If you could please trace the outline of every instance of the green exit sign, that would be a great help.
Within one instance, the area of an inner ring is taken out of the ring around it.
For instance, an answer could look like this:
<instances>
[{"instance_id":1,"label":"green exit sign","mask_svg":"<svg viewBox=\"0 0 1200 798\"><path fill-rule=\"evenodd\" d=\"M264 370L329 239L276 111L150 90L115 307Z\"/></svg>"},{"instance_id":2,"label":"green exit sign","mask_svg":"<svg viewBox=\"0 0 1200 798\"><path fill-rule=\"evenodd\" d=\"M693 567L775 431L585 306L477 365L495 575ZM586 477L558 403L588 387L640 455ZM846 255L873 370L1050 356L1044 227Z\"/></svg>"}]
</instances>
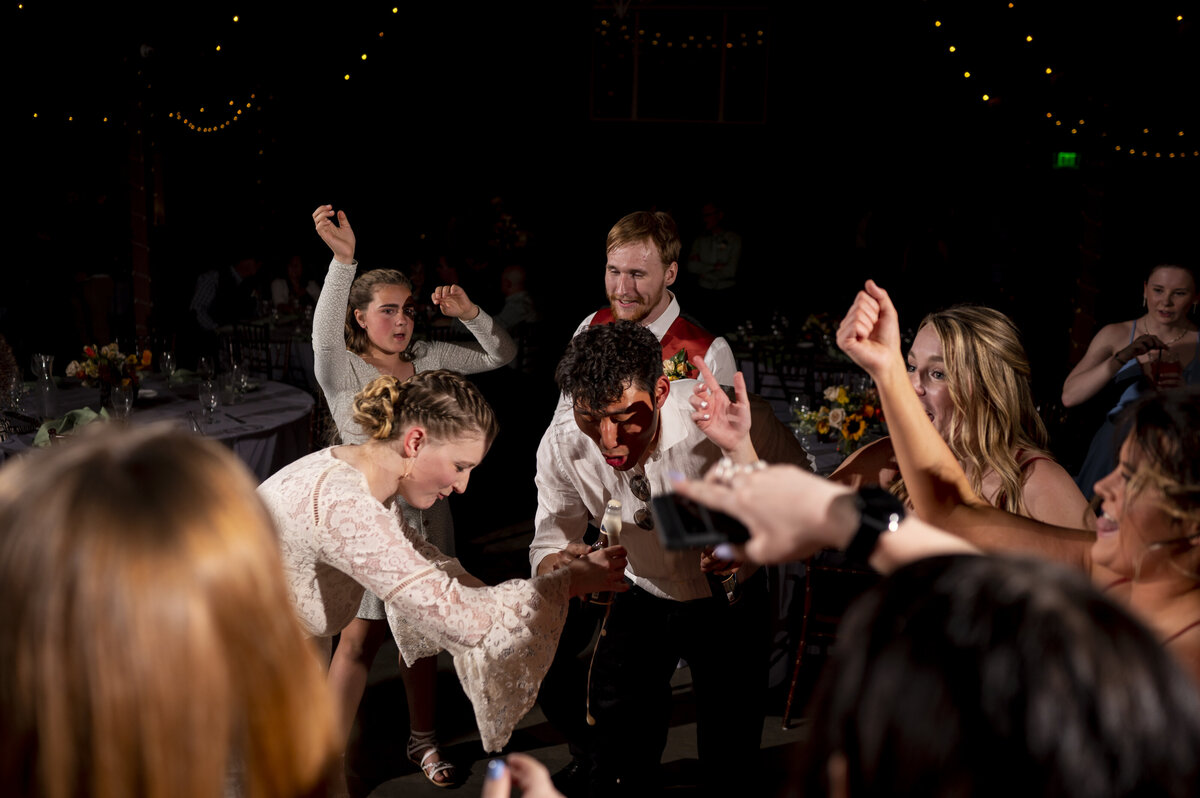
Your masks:
<instances>
[{"instance_id":1,"label":"green exit sign","mask_svg":"<svg viewBox=\"0 0 1200 798\"><path fill-rule=\"evenodd\" d=\"M1059 169L1079 169L1078 155L1074 152L1057 152L1055 160L1054 168Z\"/></svg>"}]
</instances>

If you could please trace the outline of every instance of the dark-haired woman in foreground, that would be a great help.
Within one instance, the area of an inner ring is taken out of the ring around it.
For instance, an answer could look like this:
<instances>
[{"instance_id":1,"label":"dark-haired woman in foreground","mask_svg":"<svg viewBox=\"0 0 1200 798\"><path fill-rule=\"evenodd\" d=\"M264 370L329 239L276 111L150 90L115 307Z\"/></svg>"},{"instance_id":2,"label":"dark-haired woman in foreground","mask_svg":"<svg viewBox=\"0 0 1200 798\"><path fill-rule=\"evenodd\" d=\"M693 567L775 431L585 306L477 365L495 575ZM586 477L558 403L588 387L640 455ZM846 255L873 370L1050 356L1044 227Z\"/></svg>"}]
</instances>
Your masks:
<instances>
[{"instance_id":1,"label":"dark-haired woman in foreground","mask_svg":"<svg viewBox=\"0 0 1200 798\"><path fill-rule=\"evenodd\" d=\"M403 637L401 653L407 662L448 649L467 697L472 701L485 750L498 751L534 702L540 682L552 659L570 596L602 590L624 590L625 549L616 547L595 552L552 574L485 587L406 524L395 497L417 508L426 508L467 486L471 470L483 459L498 429L491 409L473 384L450 371L421 372L404 382L386 376L375 379L355 400L355 420L371 437L365 444L338 446L302 458L270 478L258 489L280 529L284 559L294 604L304 626L328 653L330 638L354 618L365 587L383 598L390 623L405 622L418 634Z\"/></svg>"}]
</instances>

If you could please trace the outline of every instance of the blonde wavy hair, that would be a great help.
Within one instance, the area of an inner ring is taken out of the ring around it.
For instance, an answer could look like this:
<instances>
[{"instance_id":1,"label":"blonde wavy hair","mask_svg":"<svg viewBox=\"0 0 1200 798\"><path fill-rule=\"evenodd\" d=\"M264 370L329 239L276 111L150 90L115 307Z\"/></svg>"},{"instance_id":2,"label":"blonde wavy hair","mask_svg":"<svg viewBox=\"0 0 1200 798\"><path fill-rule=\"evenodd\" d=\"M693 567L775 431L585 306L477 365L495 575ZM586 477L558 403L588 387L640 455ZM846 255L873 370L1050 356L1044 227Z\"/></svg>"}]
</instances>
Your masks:
<instances>
[{"instance_id":1,"label":"blonde wavy hair","mask_svg":"<svg viewBox=\"0 0 1200 798\"><path fill-rule=\"evenodd\" d=\"M212 798L225 794L232 778L249 798L288 798L320 793L338 750L332 704L322 670L292 611L274 528L243 465L221 445L163 427L102 431L6 465L0 474L0 651L0 794L46 798L121 798Z\"/></svg>"},{"instance_id":2,"label":"blonde wavy hair","mask_svg":"<svg viewBox=\"0 0 1200 798\"><path fill-rule=\"evenodd\" d=\"M1171 565L1190 578L1200 581L1200 547L1195 545L1200 536L1200 388L1184 387L1160 393L1149 394L1127 409L1118 423L1118 440L1128 435L1140 451L1142 459L1126 485L1123 507L1127 515L1131 506L1141 502L1150 502L1167 516L1178 532L1177 536L1148 544L1143 555L1160 549L1169 556ZM1141 558L1135 567L1141 571Z\"/></svg>"},{"instance_id":3,"label":"blonde wavy hair","mask_svg":"<svg viewBox=\"0 0 1200 798\"><path fill-rule=\"evenodd\" d=\"M931 325L942 346L950 396L954 410L947 431L947 444L962 464L973 489L981 495L982 478L992 470L1000 478L997 507L1022 516L1027 513L1023 497L1024 474L1014 453L1019 451L1048 458L1048 433L1034 403L1031 387L1031 369L1016 326L1006 315L993 309L974 305L957 305L925 316L918 329ZM893 493L907 501L907 492L902 479L893 484Z\"/></svg>"},{"instance_id":4,"label":"blonde wavy hair","mask_svg":"<svg viewBox=\"0 0 1200 798\"><path fill-rule=\"evenodd\" d=\"M459 374L448 370L433 370L418 373L404 382L387 375L375 379L357 394L354 401L354 419L372 440L391 440L413 425L424 427L430 436L442 442L468 436L481 436L488 448L500 430L493 410L474 384Z\"/></svg>"},{"instance_id":5,"label":"blonde wavy hair","mask_svg":"<svg viewBox=\"0 0 1200 798\"><path fill-rule=\"evenodd\" d=\"M356 278L352 284L349 294L344 327L344 336L347 349L359 355L366 353L369 345L369 335L359 324L355 316L355 310L365 313L373 300L378 287L394 285L413 291L413 285L410 279L402 272L392 269L375 269L366 272ZM411 345L400 353L400 360L411 361L418 355Z\"/></svg>"}]
</instances>

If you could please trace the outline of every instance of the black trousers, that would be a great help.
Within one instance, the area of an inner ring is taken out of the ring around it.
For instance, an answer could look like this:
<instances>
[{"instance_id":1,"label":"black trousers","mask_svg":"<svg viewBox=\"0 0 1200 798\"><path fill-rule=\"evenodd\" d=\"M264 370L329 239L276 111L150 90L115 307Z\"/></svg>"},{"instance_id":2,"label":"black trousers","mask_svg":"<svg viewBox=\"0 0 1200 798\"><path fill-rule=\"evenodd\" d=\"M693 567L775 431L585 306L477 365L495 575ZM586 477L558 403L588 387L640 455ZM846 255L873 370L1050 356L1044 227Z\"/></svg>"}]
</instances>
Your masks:
<instances>
[{"instance_id":1,"label":"black trousers","mask_svg":"<svg viewBox=\"0 0 1200 798\"><path fill-rule=\"evenodd\" d=\"M683 603L659 598L636 587L617 596L604 634L598 641L591 683L591 711L597 722L590 745L592 796L659 795L660 763L666 741L672 706L670 681L680 657L690 666L696 703L697 746L703 782L717 792L746 781L755 772L761 737L769 639L765 579L760 571L743 586L743 598L730 606L723 594Z\"/></svg>"}]
</instances>

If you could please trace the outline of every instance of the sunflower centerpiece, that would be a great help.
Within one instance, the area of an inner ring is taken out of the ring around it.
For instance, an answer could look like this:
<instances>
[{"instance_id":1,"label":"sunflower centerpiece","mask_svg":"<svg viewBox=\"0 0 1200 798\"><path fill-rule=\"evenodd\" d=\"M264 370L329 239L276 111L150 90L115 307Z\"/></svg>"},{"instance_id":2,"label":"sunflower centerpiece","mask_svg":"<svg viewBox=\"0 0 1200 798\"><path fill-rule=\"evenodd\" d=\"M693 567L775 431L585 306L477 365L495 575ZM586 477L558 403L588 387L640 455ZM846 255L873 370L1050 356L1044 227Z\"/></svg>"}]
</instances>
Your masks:
<instances>
[{"instance_id":1,"label":"sunflower centerpiece","mask_svg":"<svg viewBox=\"0 0 1200 798\"><path fill-rule=\"evenodd\" d=\"M852 390L848 385L836 385L825 388L823 395L824 404L815 410L802 406L793 408L793 421L791 426L801 435L816 435L822 441L837 444L838 451L845 456L851 454L864 443L886 434L883 429L884 421L877 390L873 387L862 390Z\"/></svg>"}]
</instances>

